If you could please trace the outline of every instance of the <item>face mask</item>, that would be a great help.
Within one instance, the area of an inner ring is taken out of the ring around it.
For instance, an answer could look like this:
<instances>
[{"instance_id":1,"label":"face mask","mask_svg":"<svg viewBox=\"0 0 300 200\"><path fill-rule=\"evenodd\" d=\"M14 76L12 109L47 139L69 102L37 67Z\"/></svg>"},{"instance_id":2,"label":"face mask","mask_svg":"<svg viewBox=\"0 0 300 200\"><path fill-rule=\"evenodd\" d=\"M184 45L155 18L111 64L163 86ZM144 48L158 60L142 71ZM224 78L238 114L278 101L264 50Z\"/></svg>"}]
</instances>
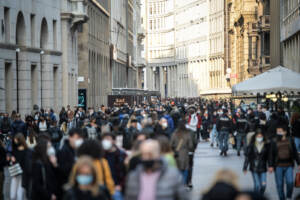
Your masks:
<instances>
[{"instance_id":1,"label":"face mask","mask_svg":"<svg viewBox=\"0 0 300 200\"><path fill-rule=\"evenodd\" d=\"M55 156L56 152L55 154L55 150L54 147L50 146L52 147L48 148L47 153L48 156Z\"/></svg>"},{"instance_id":2,"label":"face mask","mask_svg":"<svg viewBox=\"0 0 300 200\"><path fill-rule=\"evenodd\" d=\"M285 134L282 132L277 132L277 135L282 136Z\"/></svg>"},{"instance_id":3,"label":"face mask","mask_svg":"<svg viewBox=\"0 0 300 200\"><path fill-rule=\"evenodd\" d=\"M88 185L92 183L93 181L93 176L91 175L77 175L76 179L79 185Z\"/></svg>"},{"instance_id":4,"label":"face mask","mask_svg":"<svg viewBox=\"0 0 300 200\"><path fill-rule=\"evenodd\" d=\"M103 140L102 143L103 149L106 150L110 150L112 147L112 142L108 140Z\"/></svg>"},{"instance_id":5,"label":"face mask","mask_svg":"<svg viewBox=\"0 0 300 200\"><path fill-rule=\"evenodd\" d=\"M82 145L83 141L83 139L77 139L75 142L75 147L78 148Z\"/></svg>"},{"instance_id":6,"label":"face mask","mask_svg":"<svg viewBox=\"0 0 300 200\"><path fill-rule=\"evenodd\" d=\"M219 115L222 115L224 113L222 112L218 112Z\"/></svg>"},{"instance_id":7,"label":"face mask","mask_svg":"<svg viewBox=\"0 0 300 200\"><path fill-rule=\"evenodd\" d=\"M155 160L143 160L142 162L142 166L143 165L145 169L152 169L155 163Z\"/></svg>"},{"instance_id":8,"label":"face mask","mask_svg":"<svg viewBox=\"0 0 300 200\"><path fill-rule=\"evenodd\" d=\"M162 127L165 128L167 128L168 127L168 123L162 123Z\"/></svg>"},{"instance_id":9,"label":"face mask","mask_svg":"<svg viewBox=\"0 0 300 200\"><path fill-rule=\"evenodd\" d=\"M262 143L263 142L263 138L262 137L258 137L257 139L256 137L256 140L258 143Z\"/></svg>"}]
</instances>

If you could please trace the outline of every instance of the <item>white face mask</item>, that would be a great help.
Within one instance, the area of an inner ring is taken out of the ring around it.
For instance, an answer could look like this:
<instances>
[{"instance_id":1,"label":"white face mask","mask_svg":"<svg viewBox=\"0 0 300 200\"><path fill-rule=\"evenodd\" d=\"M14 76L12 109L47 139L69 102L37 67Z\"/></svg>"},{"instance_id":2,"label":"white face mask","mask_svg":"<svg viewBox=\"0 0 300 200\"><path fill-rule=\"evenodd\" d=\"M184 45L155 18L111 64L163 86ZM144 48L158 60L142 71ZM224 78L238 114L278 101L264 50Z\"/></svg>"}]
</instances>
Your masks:
<instances>
[{"instance_id":1,"label":"white face mask","mask_svg":"<svg viewBox=\"0 0 300 200\"><path fill-rule=\"evenodd\" d=\"M256 137L256 140L258 143L262 143L263 142L263 138L262 137L258 137L257 139Z\"/></svg>"},{"instance_id":2,"label":"white face mask","mask_svg":"<svg viewBox=\"0 0 300 200\"><path fill-rule=\"evenodd\" d=\"M55 156L56 155L56 151L55 151L54 147L51 146L51 147L47 149L47 155L50 156Z\"/></svg>"},{"instance_id":3,"label":"white face mask","mask_svg":"<svg viewBox=\"0 0 300 200\"><path fill-rule=\"evenodd\" d=\"M282 132L277 132L277 135L283 136L285 134Z\"/></svg>"},{"instance_id":4,"label":"white face mask","mask_svg":"<svg viewBox=\"0 0 300 200\"><path fill-rule=\"evenodd\" d=\"M169 127L168 126L168 124L169 123L166 122L162 123L162 127L165 128Z\"/></svg>"},{"instance_id":5,"label":"white face mask","mask_svg":"<svg viewBox=\"0 0 300 200\"><path fill-rule=\"evenodd\" d=\"M75 142L75 147L78 148L82 145L83 141L83 139L77 139Z\"/></svg>"},{"instance_id":6,"label":"white face mask","mask_svg":"<svg viewBox=\"0 0 300 200\"><path fill-rule=\"evenodd\" d=\"M112 142L109 140L103 140L102 143L103 149L106 150L110 150L112 147Z\"/></svg>"}]
</instances>

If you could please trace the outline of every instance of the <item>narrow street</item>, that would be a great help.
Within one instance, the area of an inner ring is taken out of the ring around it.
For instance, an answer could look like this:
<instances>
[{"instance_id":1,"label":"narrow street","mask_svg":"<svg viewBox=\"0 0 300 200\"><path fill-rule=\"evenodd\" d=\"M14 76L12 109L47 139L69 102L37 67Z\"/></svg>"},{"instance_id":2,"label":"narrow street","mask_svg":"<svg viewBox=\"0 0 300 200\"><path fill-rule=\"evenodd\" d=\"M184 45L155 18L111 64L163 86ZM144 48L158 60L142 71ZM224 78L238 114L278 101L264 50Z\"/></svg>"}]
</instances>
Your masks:
<instances>
[{"instance_id":1,"label":"narrow street","mask_svg":"<svg viewBox=\"0 0 300 200\"><path fill-rule=\"evenodd\" d=\"M200 195L209 187L214 178L215 173L219 170L225 168L230 169L236 173L239 177L240 189L243 190L252 190L253 184L251 173L248 172L247 175L244 175L242 169L244 158L243 156L237 157L235 150L230 149L228 157L224 158L219 156L219 150L216 148L211 148L208 143L199 143L196 151L194 161L194 165L193 182L194 188L192 192L192 200L199 200ZM274 175L268 173L267 178L267 187L266 194L270 200L278 200L277 194ZM300 189L294 189L294 195L300 194Z\"/></svg>"}]
</instances>

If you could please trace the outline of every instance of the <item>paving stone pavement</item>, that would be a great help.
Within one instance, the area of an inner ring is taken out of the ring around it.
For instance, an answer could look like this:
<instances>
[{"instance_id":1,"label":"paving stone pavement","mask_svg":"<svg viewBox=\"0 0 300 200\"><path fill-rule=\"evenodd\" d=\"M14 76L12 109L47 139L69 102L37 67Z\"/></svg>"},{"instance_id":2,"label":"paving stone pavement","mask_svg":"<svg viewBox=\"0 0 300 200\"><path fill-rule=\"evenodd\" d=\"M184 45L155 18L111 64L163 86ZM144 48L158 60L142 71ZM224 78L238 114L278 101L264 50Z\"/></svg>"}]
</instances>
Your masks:
<instances>
[{"instance_id":1,"label":"paving stone pavement","mask_svg":"<svg viewBox=\"0 0 300 200\"><path fill-rule=\"evenodd\" d=\"M226 158L219 156L219 150L216 148L211 148L209 143L199 143L194 157L193 185L193 189L191 192L192 200L199 200L203 191L209 188L214 178L215 173L219 170L226 168L231 170L235 172L239 177L239 181L241 190L253 190L253 183L251 173L248 172L245 176L243 172L242 168L244 160L244 156L238 157L236 154L236 150L230 149ZM274 174L267 173L267 183L266 196L271 200L278 200L276 188L275 183ZM294 195L300 194L300 189L294 189Z\"/></svg>"}]
</instances>

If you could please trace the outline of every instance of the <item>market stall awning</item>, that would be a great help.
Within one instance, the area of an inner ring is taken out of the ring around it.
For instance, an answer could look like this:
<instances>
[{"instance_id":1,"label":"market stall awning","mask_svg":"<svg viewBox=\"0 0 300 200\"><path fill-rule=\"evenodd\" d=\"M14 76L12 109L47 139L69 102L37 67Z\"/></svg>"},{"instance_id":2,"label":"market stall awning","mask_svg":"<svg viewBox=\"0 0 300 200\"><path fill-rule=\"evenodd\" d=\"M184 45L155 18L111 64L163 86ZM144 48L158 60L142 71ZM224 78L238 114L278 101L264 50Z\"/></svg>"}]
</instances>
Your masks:
<instances>
[{"instance_id":1,"label":"market stall awning","mask_svg":"<svg viewBox=\"0 0 300 200\"><path fill-rule=\"evenodd\" d=\"M277 67L272 69L254 77L237 84L232 87L232 91L234 96L243 95L254 95L268 93L266 94L282 92L280 93L296 94L300 93L300 73L295 72L282 66Z\"/></svg>"}]
</instances>

